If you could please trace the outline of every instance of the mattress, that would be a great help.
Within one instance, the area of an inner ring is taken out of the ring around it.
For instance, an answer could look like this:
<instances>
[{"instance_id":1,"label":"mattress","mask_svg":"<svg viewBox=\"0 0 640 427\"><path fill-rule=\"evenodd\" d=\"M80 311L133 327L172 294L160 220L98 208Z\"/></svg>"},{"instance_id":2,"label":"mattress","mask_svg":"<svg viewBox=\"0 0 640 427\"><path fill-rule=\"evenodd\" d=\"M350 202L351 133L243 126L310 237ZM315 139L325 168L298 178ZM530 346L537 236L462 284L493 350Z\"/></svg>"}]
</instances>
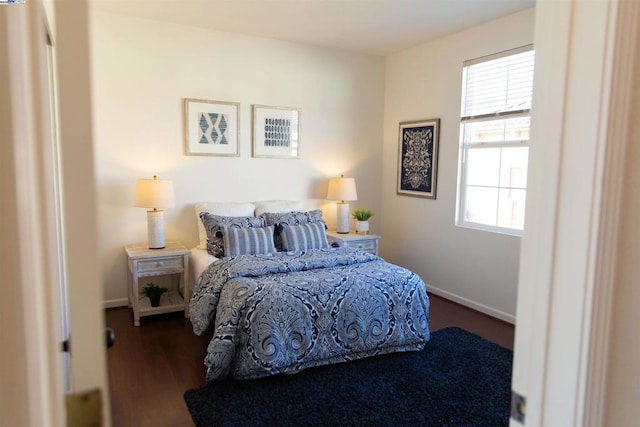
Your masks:
<instances>
[{"instance_id":1,"label":"mattress","mask_svg":"<svg viewBox=\"0 0 640 427\"><path fill-rule=\"evenodd\" d=\"M197 280L205 269L213 262L218 259L208 253L206 249L202 249L198 247L191 248L191 253L189 256L189 273L187 279L187 285L189 289L189 295L193 294L194 287Z\"/></svg>"}]
</instances>

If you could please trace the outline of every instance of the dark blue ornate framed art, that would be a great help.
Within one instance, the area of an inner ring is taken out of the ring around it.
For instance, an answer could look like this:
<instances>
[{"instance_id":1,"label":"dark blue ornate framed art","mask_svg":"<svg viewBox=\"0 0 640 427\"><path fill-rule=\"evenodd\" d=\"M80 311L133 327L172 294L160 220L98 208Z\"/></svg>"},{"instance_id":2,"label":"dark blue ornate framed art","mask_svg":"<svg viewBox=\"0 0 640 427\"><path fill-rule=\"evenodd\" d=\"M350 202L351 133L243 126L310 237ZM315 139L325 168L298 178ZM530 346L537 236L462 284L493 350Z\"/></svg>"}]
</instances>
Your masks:
<instances>
[{"instance_id":1,"label":"dark blue ornate framed art","mask_svg":"<svg viewBox=\"0 0 640 427\"><path fill-rule=\"evenodd\" d=\"M437 163L440 119L399 122L399 150L397 188L397 194L436 199Z\"/></svg>"}]
</instances>

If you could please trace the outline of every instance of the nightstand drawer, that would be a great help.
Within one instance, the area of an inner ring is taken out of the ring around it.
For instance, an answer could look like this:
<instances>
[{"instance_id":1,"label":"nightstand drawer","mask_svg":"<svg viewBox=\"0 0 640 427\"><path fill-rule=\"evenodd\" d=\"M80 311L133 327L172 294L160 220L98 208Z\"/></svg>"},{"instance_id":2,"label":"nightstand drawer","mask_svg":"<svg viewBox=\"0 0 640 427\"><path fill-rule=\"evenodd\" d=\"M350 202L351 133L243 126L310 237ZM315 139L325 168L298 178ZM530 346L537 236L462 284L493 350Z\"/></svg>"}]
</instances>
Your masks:
<instances>
[{"instance_id":1,"label":"nightstand drawer","mask_svg":"<svg viewBox=\"0 0 640 427\"><path fill-rule=\"evenodd\" d=\"M378 256L378 252L380 236L373 234L364 234L366 235L351 233L344 234L333 231L327 231L326 234L330 245L337 245L341 247L356 249L371 253Z\"/></svg>"},{"instance_id":2,"label":"nightstand drawer","mask_svg":"<svg viewBox=\"0 0 640 427\"><path fill-rule=\"evenodd\" d=\"M376 250L376 243L378 243L374 240L369 240L365 241L350 241L347 246L350 248L358 249L371 252Z\"/></svg>"},{"instance_id":3,"label":"nightstand drawer","mask_svg":"<svg viewBox=\"0 0 640 427\"><path fill-rule=\"evenodd\" d=\"M138 261L138 273L152 272L160 270L171 270L183 268L183 256L178 256L174 257L169 257L159 258L148 260Z\"/></svg>"}]
</instances>

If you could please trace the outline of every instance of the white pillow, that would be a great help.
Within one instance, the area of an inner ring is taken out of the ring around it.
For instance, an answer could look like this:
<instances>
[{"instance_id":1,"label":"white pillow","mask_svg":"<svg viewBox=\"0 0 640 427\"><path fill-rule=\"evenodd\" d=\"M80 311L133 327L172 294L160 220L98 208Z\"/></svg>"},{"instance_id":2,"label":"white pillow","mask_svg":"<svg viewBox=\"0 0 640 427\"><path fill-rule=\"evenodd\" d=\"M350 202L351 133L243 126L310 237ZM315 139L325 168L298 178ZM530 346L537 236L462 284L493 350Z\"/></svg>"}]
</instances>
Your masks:
<instances>
[{"instance_id":1,"label":"white pillow","mask_svg":"<svg viewBox=\"0 0 640 427\"><path fill-rule=\"evenodd\" d=\"M304 211L303 204L301 201L299 201L271 200L273 201L266 201L254 202L255 206L255 216L259 216L263 213L267 212L276 213L283 213L295 211Z\"/></svg>"},{"instance_id":2,"label":"white pillow","mask_svg":"<svg viewBox=\"0 0 640 427\"><path fill-rule=\"evenodd\" d=\"M205 229L199 216L200 212L207 212L215 215L237 217L254 216L255 205L247 202L201 202L194 205L199 235L199 243L197 248L207 250L207 234Z\"/></svg>"}]
</instances>

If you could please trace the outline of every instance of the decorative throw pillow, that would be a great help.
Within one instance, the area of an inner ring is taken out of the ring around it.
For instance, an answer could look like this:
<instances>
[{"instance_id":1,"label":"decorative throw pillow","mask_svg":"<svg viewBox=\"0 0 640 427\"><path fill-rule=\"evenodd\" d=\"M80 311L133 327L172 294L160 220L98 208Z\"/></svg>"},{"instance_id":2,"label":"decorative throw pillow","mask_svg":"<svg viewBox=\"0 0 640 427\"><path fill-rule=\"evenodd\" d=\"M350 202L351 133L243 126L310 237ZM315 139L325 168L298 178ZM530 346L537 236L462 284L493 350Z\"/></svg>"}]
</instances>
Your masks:
<instances>
[{"instance_id":1,"label":"decorative throw pillow","mask_svg":"<svg viewBox=\"0 0 640 427\"><path fill-rule=\"evenodd\" d=\"M329 244L325 232L324 222L317 222L313 223L296 225L284 225L281 234L283 250L288 251L300 251L308 249L316 249L329 248Z\"/></svg>"},{"instance_id":2,"label":"decorative throw pillow","mask_svg":"<svg viewBox=\"0 0 640 427\"><path fill-rule=\"evenodd\" d=\"M216 257L221 257L225 256L224 249L223 236L222 227L247 228L260 227L265 227L265 219L261 217L254 217L250 216L244 217L218 216L205 212L201 212L200 218L207 234L207 249L208 253Z\"/></svg>"},{"instance_id":3,"label":"decorative throw pillow","mask_svg":"<svg viewBox=\"0 0 640 427\"><path fill-rule=\"evenodd\" d=\"M201 202L194 205L196 220L198 225L199 241L197 248L202 249L207 249L207 234L202 222L200 219L200 213L205 212L215 215L221 216L240 217L256 216L254 213L255 207L252 203L242 202Z\"/></svg>"},{"instance_id":4,"label":"decorative throw pillow","mask_svg":"<svg viewBox=\"0 0 640 427\"><path fill-rule=\"evenodd\" d=\"M274 244L274 226L268 226L270 227L250 228L223 227L224 243L224 251L226 256L233 256L249 254L263 254L276 252Z\"/></svg>"},{"instance_id":5,"label":"decorative throw pillow","mask_svg":"<svg viewBox=\"0 0 640 427\"><path fill-rule=\"evenodd\" d=\"M295 225L320 222L324 225L324 223L321 210L314 210L306 212L301 212L295 211L283 213L273 213L267 212L259 216L265 218L266 225L271 226L271 225L275 226L274 237L275 246L278 251L282 251L282 244L281 233L284 225Z\"/></svg>"}]
</instances>

